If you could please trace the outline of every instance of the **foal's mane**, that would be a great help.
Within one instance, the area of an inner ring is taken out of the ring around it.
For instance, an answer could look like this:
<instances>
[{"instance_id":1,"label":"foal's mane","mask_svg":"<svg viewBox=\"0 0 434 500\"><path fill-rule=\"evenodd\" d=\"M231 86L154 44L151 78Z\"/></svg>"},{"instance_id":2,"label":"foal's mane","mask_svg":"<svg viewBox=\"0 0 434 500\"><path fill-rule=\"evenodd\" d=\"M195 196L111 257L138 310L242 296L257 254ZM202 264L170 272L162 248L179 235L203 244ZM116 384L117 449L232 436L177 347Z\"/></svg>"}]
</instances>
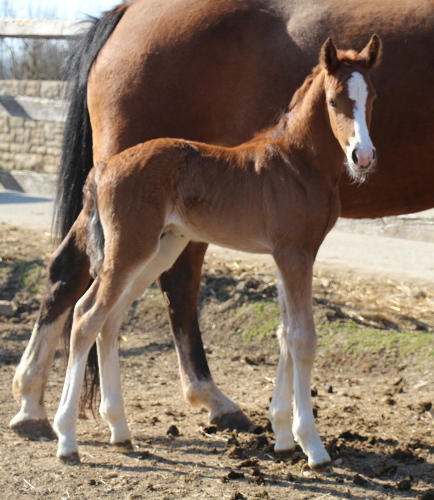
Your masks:
<instances>
[{"instance_id":1,"label":"foal's mane","mask_svg":"<svg viewBox=\"0 0 434 500\"><path fill-rule=\"evenodd\" d=\"M271 140L276 139L281 136L287 125L287 124L291 117L291 113L298 104L303 102L303 100L315 79L323 69L319 63L305 79L301 87L296 90L291 100L286 112L282 113L276 125L265 129L257 133L250 142L259 142L263 140Z\"/></svg>"}]
</instances>

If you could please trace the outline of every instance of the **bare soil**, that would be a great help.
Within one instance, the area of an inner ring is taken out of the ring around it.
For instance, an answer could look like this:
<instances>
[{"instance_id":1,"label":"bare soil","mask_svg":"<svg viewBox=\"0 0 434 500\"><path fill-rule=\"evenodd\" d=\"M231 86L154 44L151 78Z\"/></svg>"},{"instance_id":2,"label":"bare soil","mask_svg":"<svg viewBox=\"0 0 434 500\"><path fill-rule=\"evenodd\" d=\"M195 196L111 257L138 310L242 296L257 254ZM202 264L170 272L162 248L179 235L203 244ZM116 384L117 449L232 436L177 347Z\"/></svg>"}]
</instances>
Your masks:
<instances>
[{"instance_id":1,"label":"bare soil","mask_svg":"<svg viewBox=\"0 0 434 500\"><path fill-rule=\"evenodd\" d=\"M177 360L160 293L155 286L147 290L126 316L121 333L121 356L125 404L136 451L125 456L111 449L107 426L98 416L95 421L90 411L78 426L81 466L64 466L55 459L56 442L22 440L9 429L8 422L19 409L10 392L14 370L30 336L41 299L45 265L51 248L49 236L0 225L0 300L13 300L17 310L12 317L0 317L0 496L2 500L29 498L43 499L177 499L181 498L274 499L361 499L411 498L434 499L434 363L432 337L434 289L405 283L378 281L370 277L317 271L314 282L314 309L319 332L319 345L312 390L318 429L334 461L333 473L320 475L310 471L300 450L284 461L273 452L274 437L267 416L278 359L278 345L273 333L277 323L275 276L272 266L244 261L231 262L209 257L205 265L200 310L203 338L214 379L225 393L239 403L257 425L254 433L238 433L209 426L205 410L190 408L182 398L178 377ZM46 396L50 420L54 417L62 388L64 364L59 354L55 361Z\"/></svg>"}]
</instances>

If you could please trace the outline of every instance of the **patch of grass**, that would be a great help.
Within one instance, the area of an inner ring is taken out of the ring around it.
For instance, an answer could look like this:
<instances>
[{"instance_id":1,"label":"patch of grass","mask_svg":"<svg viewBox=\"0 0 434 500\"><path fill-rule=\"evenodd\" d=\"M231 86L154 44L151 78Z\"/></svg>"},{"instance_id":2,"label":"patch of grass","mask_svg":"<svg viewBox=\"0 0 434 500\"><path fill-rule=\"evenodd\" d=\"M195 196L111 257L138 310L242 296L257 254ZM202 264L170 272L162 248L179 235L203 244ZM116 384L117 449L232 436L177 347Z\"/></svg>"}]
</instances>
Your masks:
<instances>
[{"instance_id":1,"label":"patch of grass","mask_svg":"<svg viewBox=\"0 0 434 500\"><path fill-rule=\"evenodd\" d=\"M13 273L19 280L20 286L30 293L33 294L41 293L44 282L42 278L45 267L42 261L38 260L34 260L32 261L22 261L15 264L13 268Z\"/></svg>"},{"instance_id":2,"label":"patch of grass","mask_svg":"<svg viewBox=\"0 0 434 500\"><path fill-rule=\"evenodd\" d=\"M411 356L422 357L426 359L429 355L434 357L434 350L433 335L431 332L421 331L398 332L394 330L379 330L361 327L354 322L344 323L335 322L318 328L319 340L319 347L323 349L332 349L354 357L363 357L366 355L380 355L384 354L396 359L401 359Z\"/></svg>"},{"instance_id":3,"label":"patch of grass","mask_svg":"<svg viewBox=\"0 0 434 500\"><path fill-rule=\"evenodd\" d=\"M249 341L254 339L261 340L267 337L274 336L280 321L279 310L279 306L277 302L269 301L256 302L244 304L240 307L234 310L232 314L236 331L241 334L244 340Z\"/></svg>"}]
</instances>

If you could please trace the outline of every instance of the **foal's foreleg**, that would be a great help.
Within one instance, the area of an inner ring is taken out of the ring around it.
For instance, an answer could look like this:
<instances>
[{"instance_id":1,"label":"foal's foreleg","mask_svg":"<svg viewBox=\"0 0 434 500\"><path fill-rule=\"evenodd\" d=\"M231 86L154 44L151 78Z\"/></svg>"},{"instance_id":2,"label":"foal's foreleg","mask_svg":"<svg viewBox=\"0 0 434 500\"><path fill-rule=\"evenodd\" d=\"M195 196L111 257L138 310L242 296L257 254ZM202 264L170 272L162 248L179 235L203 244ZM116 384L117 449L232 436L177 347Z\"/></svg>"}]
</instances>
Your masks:
<instances>
[{"instance_id":1,"label":"foal's foreleg","mask_svg":"<svg viewBox=\"0 0 434 500\"><path fill-rule=\"evenodd\" d=\"M78 299L85 291L90 279L88 258L85 251L83 230L78 220L62 243L53 255L48 266L48 279L38 318L34 327L31 338L16 370L13 385L13 395L22 402L20 412L10 422L11 428L20 435L35 439L42 437L54 439L55 435L48 420L44 403L44 392L59 338L62 332L70 310Z\"/></svg>"},{"instance_id":2,"label":"foal's foreleg","mask_svg":"<svg viewBox=\"0 0 434 500\"><path fill-rule=\"evenodd\" d=\"M200 287L202 262L207 248L205 244L197 243L190 243L169 271L161 275L159 282L160 286L166 297L166 305L178 355L180 375L184 396L193 406L203 406L209 410L209 421L225 428L236 429L242 431L248 430L252 424L249 418L243 413L238 405L223 394L216 385L211 375L204 350L197 315L197 307Z\"/></svg>"},{"instance_id":3,"label":"foal's foreleg","mask_svg":"<svg viewBox=\"0 0 434 500\"><path fill-rule=\"evenodd\" d=\"M313 319L312 302L312 284L313 252L301 249L284 249L274 255L280 271L284 285L287 307L289 315L289 330L283 331L284 342L282 347L288 349L288 356L292 356L294 379L294 418L292 430L295 438L308 457L309 466L315 470L321 470L329 466L330 458L321 441L314 422L311 397L311 373L315 354L317 338ZM278 442L281 436L276 436Z\"/></svg>"}]
</instances>

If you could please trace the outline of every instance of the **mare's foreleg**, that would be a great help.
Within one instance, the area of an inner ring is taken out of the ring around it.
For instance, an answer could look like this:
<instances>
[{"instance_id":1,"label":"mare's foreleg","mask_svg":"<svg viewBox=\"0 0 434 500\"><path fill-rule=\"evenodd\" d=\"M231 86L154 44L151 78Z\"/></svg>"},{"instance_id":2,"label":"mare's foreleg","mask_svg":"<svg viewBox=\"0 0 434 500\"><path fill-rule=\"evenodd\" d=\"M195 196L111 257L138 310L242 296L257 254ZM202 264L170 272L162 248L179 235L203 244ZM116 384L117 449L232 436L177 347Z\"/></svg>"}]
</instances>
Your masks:
<instances>
[{"instance_id":1,"label":"mare's foreleg","mask_svg":"<svg viewBox=\"0 0 434 500\"><path fill-rule=\"evenodd\" d=\"M31 338L16 370L13 383L13 394L21 403L21 408L17 415L10 422L11 428L21 436L37 439L41 437L52 439L56 437L48 420L44 402L44 393L57 345L70 311L78 299L85 291L90 279L88 258L85 249L85 241L83 229L79 218L69 233L53 255L48 266L48 279L38 318L34 327Z\"/></svg>"},{"instance_id":2,"label":"mare's foreleg","mask_svg":"<svg viewBox=\"0 0 434 500\"><path fill-rule=\"evenodd\" d=\"M203 406L209 410L209 422L222 427L246 431L253 425L250 419L243 413L238 405L223 394L216 385L211 375L204 350L198 322L197 309L200 287L202 265L207 246L201 243L189 243L170 270L161 275L159 282L161 288L165 295L169 319L178 355L180 375L184 396L193 406Z\"/></svg>"},{"instance_id":3,"label":"mare's foreleg","mask_svg":"<svg viewBox=\"0 0 434 500\"><path fill-rule=\"evenodd\" d=\"M330 465L330 458L321 441L316 428L313 415L311 396L311 373L313 365L317 340L313 317L312 304L312 273L314 257L314 253L307 250L286 248L274 253L274 257L281 273L282 279L284 285L287 309L289 316L289 327L282 331L282 349L281 356L291 357L293 362L294 392L294 419L292 427L293 435L308 457L309 466L315 470L322 470ZM288 429L284 430L277 426L276 442L287 439L289 434L290 420L288 420ZM273 401L274 405L278 407L279 403ZM288 405L283 405L286 413ZM287 393L282 396L288 397Z\"/></svg>"}]
</instances>

